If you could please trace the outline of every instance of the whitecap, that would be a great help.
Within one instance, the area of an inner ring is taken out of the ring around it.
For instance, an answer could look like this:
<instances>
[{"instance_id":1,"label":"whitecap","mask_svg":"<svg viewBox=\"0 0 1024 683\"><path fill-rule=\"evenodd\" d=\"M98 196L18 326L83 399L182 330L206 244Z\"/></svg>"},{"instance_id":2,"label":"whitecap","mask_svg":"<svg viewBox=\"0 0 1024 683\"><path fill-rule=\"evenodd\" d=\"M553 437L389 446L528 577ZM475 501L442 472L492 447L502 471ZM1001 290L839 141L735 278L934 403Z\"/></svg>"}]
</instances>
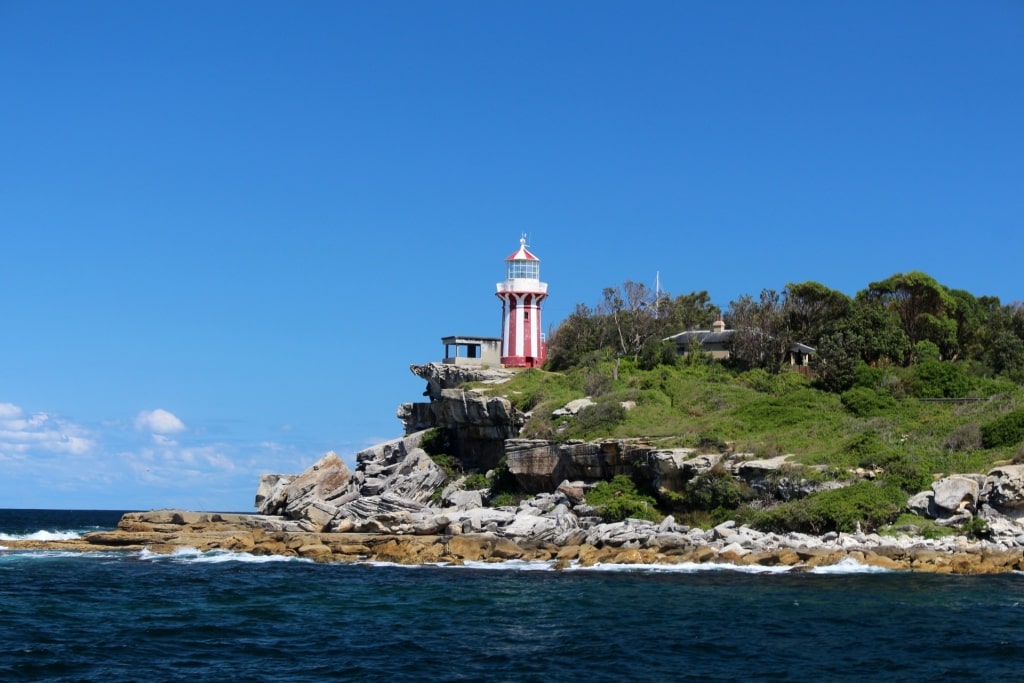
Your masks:
<instances>
[{"instance_id":1,"label":"whitecap","mask_svg":"<svg viewBox=\"0 0 1024 683\"><path fill-rule=\"evenodd\" d=\"M44 530L40 530L35 532L27 534L10 534L0 533L0 540L7 541L55 541L78 540L82 537L79 533L71 531L63 531L53 532Z\"/></svg>"},{"instance_id":2,"label":"whitecap","mask_svg":"<svg viewBox=\"0 0 1024 683\"><path fill-rule=\"evenodd\" d=\"M873 573L889 573L897 571L896 570L863 564L852 558L844 558L838 563L831 565L823 565L809 569L809 573L820 574L850 574Z\"/></svg>"},{"instance_id":3,"label":"whitecap","mask_svg":"<svg viewBox=\"0 0 1024 683\"><path fill-rule=\"evenodd\" d=\"M214 564L230 562L236 562L258 564L277 562L314 562L310 559L276 555L266 555L258 556L250 553L221 550L200 551L193 547L184 546L176 548L169 554L162 554L151 551L147 548L139 551L138 559L149 561L167 561L181 563Z\"/></svg>"},{"instance_id":4,"label":"whitecap","mask_svg":"<svg viewBox=\"0 0 1024 683\"><path fill-rule=\"evenodd\" d=\"M464 561L462 566L475 569L504 570L531 571L545 571L552 570L555 563L554 561L505 560L500 562Z\"/></svg>"},{"instance_id":5,"label":"whitecap","mask_svg":"<svg viewBox=\"0 0 1024 683\"><path fill-rule=\"evenodd\" d=\"M703 563L685 562L673 564L613 564L599 563L583 567L574 562L566 567L566 571L624 572L643 573L693 573L717 571L731 571L739 573L760 574L779 574L791 571L793 567L782 565L772 566L750 565L738 565L727 563Z\"/></svg>"}]
</instances>

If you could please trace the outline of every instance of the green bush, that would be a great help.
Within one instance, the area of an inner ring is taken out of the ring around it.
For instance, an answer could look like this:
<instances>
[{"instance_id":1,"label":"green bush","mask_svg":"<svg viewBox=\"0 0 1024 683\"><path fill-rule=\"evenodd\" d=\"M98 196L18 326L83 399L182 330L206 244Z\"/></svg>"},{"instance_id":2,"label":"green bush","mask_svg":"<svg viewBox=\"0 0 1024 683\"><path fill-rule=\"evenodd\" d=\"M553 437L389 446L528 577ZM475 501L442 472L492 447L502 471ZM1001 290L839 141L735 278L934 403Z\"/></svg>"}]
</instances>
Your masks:
<instances>
[{"instance_id":1,"label":"green bush","mask_svg":"<svg viewBox=\"0 0 1024 683\"><path fill-rule=\"evenodd\" d=\"M965 396L971 391L971 382L962 365L956 363L933 360L926 360L913 366L911 382L912 395L918 398L956 398Z\"/></svg>"},{"instance_id":2,"label":"green bush","mask_svg":"<svg viewBox=\"0 0 1024 683\"><path fill-rule=\"evenodd\" d=\"M811 494L805 498L781 504L754 516L752 523L760 529L778 532L794 531L813 534L821 534L829 531L854 532L859 524L864 531L871 531L896 519L906 504L906 495L896 486L889 484L880 485L869 481L862 481L847 487Z\"/></svg>"},{"instance_id":3,"label":"green bush","mask_svg":"<svg viewBox=\"0 0 1024 683\"><path fill-rule=\"evenodd\" d=\"M489 489L490 483L485 475L480 473L474 473L466 476L463 482L463 486L465 490L476 490Z\"/></svg>"},{"instance_id":4,"label":"green bush","mask_svg":"<svg viewBox=\"0 0 1024 683\"><path fill-rule=\"evenodd\" d=\"M1015 410L996 419L981 427L982 444L987 448L995 448L1015 445L1024 439L1024 408Z\"/></svg>"},{"instance_id":5,"label":"green bush","mask_svg":"<svg viewBox=\"0 0 1024 683\"><path fill-rule=\"evenodd\" d=\"M825 394L808 388L801 388L781 396L762 397L739 407L733 413L750 431L771 431L816 422L820 419L822 411L826 409Z\"/></svg>"},{"instance_id":6,"label":"green bush","mask_svg":"<svg viewBox=\"0 0 1024 683\"><path fill-rule=\"evenodd\" d=\"M888 457L889 450L874 429L866 429L847 440L841 447L841 452L849 456L847 463L863 467L869 467L877 464Z\"/></svg>"},{"instance_id":7,"label":"green bush","mask_svg":"<svg viewBox=\"0 0 1024 683\"><path fill-rule=\"evenodd\" d=\"M577 426L582 432L609 431L626 419L626 411L619 401L607 400L585 408L580 411L577 416Z\"/></svg>"},{"instance_id":8,"label":"green bush","mask_svg":"<svg viewBox=\"0 0 1024 683\"><path fill-rule=\"evenodd\" d=\"M630 518L658 521L662 518L653 497L639 493L633 481L626 475L617 475L610 481L600 482L586 494L586 502L595 508L600 516L607 522L615 522Z\"/></svg>"},{"instance_id":9,"label":"green bush","mask_svg":"<svg viewBox=\"0 0 1024 683\"><path fill-rule=\"evenodd\" d=\"M651 370L661 365L671 366L677 364L679 358L677 350L677 344L673 341L665 341L655 337L647 340L643 346L638 361L638 367L644 370Z\"/></svg>"},{"instance_id":10,"label":"green bush","mask_svg":"<svg viewBox=\"0 0 1024 683\"><path fill-rule=\"evenodd\" d=\"M728 472L722 466L718 465L688 481L685 485L682 500L677 502L689 509L712 511L718 509L736 509L744 499L744 491L739 481Z\"/></svg>"},{"instance_id":11,"label":"green bush","mask_svg":"<svg viewBox=\"0 0 1024 683\"><path fill-rule=\"evenodd\" d=\"M859 417L870 417L883 414L891 410L896 406L896 402L891 396L863 386L857 386L842 393L840 400L844 407L851 413Z\"/></svg>"}]
</instances>

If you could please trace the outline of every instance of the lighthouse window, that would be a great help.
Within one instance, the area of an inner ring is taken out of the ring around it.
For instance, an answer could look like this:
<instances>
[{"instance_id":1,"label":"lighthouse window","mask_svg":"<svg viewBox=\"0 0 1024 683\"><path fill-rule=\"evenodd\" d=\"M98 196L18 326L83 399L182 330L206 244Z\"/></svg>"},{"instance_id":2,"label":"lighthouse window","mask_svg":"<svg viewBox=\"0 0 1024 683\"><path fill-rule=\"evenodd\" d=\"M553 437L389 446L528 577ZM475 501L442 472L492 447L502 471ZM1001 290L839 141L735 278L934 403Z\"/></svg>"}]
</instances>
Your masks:
<instances>
[{"instance_id":1,"label":"lighthouse window","mask_svg":"<svg viewBox=\"0 0 1024 683\"><path fill-rule=\"evenodd\" d=\"M527 261L515 260L508 263L508 279L539 279L539 264L535 261Z\"/></svg>"}]
</instances>

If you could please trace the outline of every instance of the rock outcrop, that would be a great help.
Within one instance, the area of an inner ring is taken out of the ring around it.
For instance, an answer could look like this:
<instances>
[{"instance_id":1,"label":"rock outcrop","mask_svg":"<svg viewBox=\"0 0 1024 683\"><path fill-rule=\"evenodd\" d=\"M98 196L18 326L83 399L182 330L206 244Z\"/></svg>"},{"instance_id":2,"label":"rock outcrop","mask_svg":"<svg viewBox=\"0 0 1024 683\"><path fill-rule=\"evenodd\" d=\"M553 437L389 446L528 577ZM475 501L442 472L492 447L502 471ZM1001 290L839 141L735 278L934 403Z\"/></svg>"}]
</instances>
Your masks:
<instances>
[{"instance_id":1,"label":"rock outcrop","mask_svg":"<svg viewBox=\"0 0 1024 683\"><path fill-rule=\"evenodd\" d=\"M679 525L670 517L659 523L630 519L614 523L592 523L574 515L556 494L547 494L512 510L479 510L441 532L415 533L344 533L304 531L295 522L279 517L162 510L125 514L116 531L87 533L82 539L66 541L4 541L11 548L38 548L82 551L120 549L170 553L182 548L298 557L317 562L363 562L368 560L406 564L521 561L544 562L555 569L610 564L726 563L775 570L798 571L850 561L887 569L937 573L976 574L1024 571L1024 543L1013 545L1000 540L975 542L961 536L932 540L903 536L833 533L818 536L766 533L730 521L706 530Z\"/></svg>"}]
</instances>

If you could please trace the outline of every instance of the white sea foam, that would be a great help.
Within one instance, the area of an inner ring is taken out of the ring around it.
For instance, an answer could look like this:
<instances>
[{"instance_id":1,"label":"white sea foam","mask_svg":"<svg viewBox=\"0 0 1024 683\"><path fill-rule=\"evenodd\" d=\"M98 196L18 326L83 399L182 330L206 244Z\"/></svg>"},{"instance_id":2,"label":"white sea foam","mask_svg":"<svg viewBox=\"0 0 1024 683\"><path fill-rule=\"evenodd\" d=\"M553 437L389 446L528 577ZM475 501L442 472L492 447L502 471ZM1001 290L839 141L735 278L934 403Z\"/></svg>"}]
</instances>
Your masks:
<instances>
[{"instance_id":1,"label":"white sea foam","mask_svg":"<svg viewBox=\"0 0 1024 683\"><path fill-rule=\"evenodd\" d=\"M71 531L57 531L53 532L45 530L40 530L35 532L26 534L10 534L0 533L0 541L54 541L77 540L82 537L79 533Z\"/></svg>"},{"instance_id":2,"label":"white sea foam","mask_svg":"<svg viewBox=\"0 0 1024 683\"><path fill-rule=\"evenodd\" d=\"M862 564L854 559L850 558L846 558L835 564L815 567L809 570L810 573L819 574L850 574L873 573L889 573L897 571L890 569Z\"/></svg>"},{"instance_id":3,"label":"white sea foam","mask_svg":"<svg viewBox=\"0 0 1024 683\"><path fill-rule=\"evenodd\" d=\"M544 571L551 570L554 565L554 561L535 561L513 560L507 560L500 562L464 561L463 566L476 569L482 569L499 570L503 569L523 571Z\"/></svg>"},{"instance_id":4,"label":"white sea foam","mask_svg":"<svg viewBox=\"0 0 1024 683\"><path fill-rule=\"evenodd\" d=\"M575 563L570 564L565 570L570 571L615 572L650 573L694 573L716 571L731 571L739 573L760 574L779 574L791 571L792 567L784 566L736 565L728 563L702 563L684 562L673 564L608 564L600 563L586 567L582 567Z\"/></svg>"},{"instance_id":5,"label":"white sea foam","mask_svg":"<svg viewBox=\"0 0 1024 683\"><path fill-rule=\"evenodd\" d=\"M275 562L313 562L309 559L275 555L258 556L248 553L223 550L214 550L202 552L192 547L180 547L168 554L155 553L145 548L139 552L138 559L150 561L168 561L182 563L213 564L231 562L259 564Z\"/></svg>"},{"instance_id":6,"label":"white sea foam","mask_svg":"<svg viewBox=\"0 0 1024 683\"><path fill-rule=\"evenodd\" d=\"M28 549L12 549L0 547L0 550L9 550L10 552L4 555L4 559L18 559L35 560L61 558L99 559L124 558L124 551L115 550L107 551L83 551L67 550L63 551Z\"/></svg>"}]
</instances>

